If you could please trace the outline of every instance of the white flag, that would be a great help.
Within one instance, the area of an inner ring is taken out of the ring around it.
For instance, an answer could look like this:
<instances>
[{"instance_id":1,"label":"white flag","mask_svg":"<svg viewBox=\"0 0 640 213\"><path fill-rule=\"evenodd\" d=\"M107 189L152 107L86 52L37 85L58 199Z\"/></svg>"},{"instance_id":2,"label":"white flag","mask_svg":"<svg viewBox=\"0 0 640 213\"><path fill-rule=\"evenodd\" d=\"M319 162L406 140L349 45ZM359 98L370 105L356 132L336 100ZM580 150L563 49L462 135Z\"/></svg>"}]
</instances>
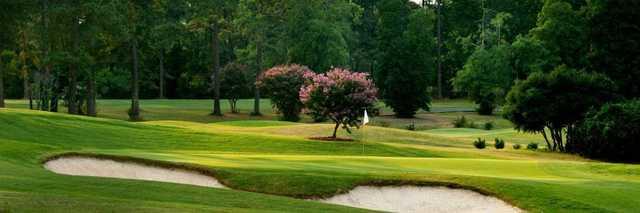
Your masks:
<instances>
[{"instance_id":1,"label":"white flag","mask_svg":"<svg viewBox=\"0 0 640 213\"><path fill-rule=\"evenodd\" d=\"M366 110L366 108L364 112L363 122L363 126L367 124L368 122L369 124L369 119L368 114Z\"/></svg>"}]
</instances>

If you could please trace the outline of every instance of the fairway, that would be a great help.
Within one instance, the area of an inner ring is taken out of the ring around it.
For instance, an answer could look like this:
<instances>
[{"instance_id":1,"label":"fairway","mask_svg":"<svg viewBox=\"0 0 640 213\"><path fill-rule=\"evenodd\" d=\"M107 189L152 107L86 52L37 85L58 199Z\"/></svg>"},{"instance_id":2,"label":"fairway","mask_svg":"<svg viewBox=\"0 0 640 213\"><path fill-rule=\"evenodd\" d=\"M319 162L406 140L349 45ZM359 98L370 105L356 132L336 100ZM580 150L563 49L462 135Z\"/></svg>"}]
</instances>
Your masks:
<instances>
[{"instance_id":1,"label":"fairway","mask_svg":"<svg viewBox=\"0 0 640 213\"><path fill-rule=\"evenodd\" d=\"M0 109L0 175L0 211L37 212L46 207L51 212L83 212L87 209L98 212L125 211L147 212L204 211L248 212L286 211L295 212L354 212L358 209L297 199L326 197L345 192L359 185L445 185L470 189L497 197L529 212L633 212L640 207L640 166L594 162L570 155L510 149L498 150L492 149L476 150L471 143L472 138L496 135L517 143L538 139L509 129L485 130L450 129L415 131L381 127L368 127L353 134L354 142L337 142L315 141L306 138L325 135L332 129L332 124L311 124L270 121L228 121L213 123L194 121L158 120L134 123L108 118L92 118L17 109ZM42 162L46 159L66 152L89 156L102 155L161 165L180 165L210 171L219 181L234 190L217 189L177 184L104 178L59 175L44 169Z\"/></svg>"}]
</instances>

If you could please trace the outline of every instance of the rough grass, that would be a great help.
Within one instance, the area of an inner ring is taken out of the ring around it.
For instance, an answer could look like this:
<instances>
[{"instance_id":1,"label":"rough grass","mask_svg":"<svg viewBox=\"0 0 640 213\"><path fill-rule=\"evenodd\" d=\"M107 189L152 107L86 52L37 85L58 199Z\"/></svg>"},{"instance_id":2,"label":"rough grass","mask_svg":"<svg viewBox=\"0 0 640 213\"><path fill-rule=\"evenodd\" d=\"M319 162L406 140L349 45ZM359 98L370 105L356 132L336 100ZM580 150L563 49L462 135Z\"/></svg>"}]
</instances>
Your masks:
<instances>
[{"instance_id":1,"label":"rough grass","mask_svg":"<svg viewBox=\"0 0 640 213\"><path fill-rule=\"evenodd\" d=\"M323 197L344 192L360 184L445 184L468 188L494 195L530 212L633 212L640 208L640 166L636 165L590 162L575 156L519 150L474 150L469 139L482 135L499 135L508 141L528 140L531 136L500 130L491 131L460 129L451 130L413 131L375 127L368 127L351 135L357 142L325 142L305 139L311 136L328 134L332 127L327 124L296 124L272 121L235 121L210 124L184 121L155 121L136 123L100 118L91 118L13 109L0 109L0 211L39 212L84 212L88 210L99 212L173 212L177 211L268 212L354 212L356 209L278 196L303 197ZM41 161L49 157L71 152L107 156L117 156L124 159L142 159L162 165L188 165L213 174L236 191L163 183L91 177L78 177L57 175L42 168ZM340 136L349 137L342 131Z\"/></svg>"}]
</instances>

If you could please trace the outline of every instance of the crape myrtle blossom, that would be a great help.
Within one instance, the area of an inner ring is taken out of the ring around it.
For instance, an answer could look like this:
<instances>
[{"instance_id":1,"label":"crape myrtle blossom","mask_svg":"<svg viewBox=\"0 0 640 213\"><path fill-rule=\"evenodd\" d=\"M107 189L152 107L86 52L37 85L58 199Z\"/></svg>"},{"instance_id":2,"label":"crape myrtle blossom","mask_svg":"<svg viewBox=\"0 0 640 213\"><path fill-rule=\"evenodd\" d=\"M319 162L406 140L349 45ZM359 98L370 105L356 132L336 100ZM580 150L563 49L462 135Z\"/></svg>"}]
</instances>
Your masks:
<instances>
[{"instance_id":1,"label":"crape myrtle blossom","mask_svg":"<svg viewBox=\"0 0 640 213\"><path fill-rule=\"evenodd\" d=\"M293 121L299 121L299 115L303 107L303 105L299 98L299 90L305 82L307 77L314 73L308 67L296 64L292 64L290 65L282 65L276 66L264 72L256 83L259 88L268 94L271 100L273 107L277 109L282 115L282 120Z\"/></svg>"},{"instance_id":2,"label":"crape myrtle blossom","mask_svg":"<svg viewBox=\"0 0 640 213\"><path fill-rule=\"evenodd\" d=\"M335 138L337 130L341 126L350 133L349 127L359 127L360 122L359 117L365 109L372 111L377 100L377 90L370 79L368 74L364 73L356 72L341 68L333 68L329 72L322 74L306 73L304 76L307 80L304 86L300 88L299 95L301 102L304 104L306 112L314 117L322 117L330 119L336 123L332 137Z\"/></svg>"}]
</instances>

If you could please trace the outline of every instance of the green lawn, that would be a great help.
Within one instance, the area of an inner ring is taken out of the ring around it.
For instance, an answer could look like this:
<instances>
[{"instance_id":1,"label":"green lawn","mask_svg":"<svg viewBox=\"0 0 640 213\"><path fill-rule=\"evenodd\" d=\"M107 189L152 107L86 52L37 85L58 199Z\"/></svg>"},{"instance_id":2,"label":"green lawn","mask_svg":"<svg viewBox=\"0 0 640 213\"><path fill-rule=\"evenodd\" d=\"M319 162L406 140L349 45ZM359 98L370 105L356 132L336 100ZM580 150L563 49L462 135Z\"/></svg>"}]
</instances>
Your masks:
<instances>
[{"instance_id":1,"label":"green lawn","mask_svg":"<svg viewBox=\"0 0 640 213\"><path fill-rule=\"evenodd\" d=\"M208 116L212 111L213 100L141 100L141 106L143 119L147 121L164 120L171 120L188 121L204 123L227 121L252 120L278 120L278 115L274 111L269 100L265 99L261 100L261 111L264 116L249 116L253 109L254 99L243 99L238 102L237 106L239 110L238 114L230 113L229 105L227 100L222 100L222 111L225 113L223 117ZM431 112L419 111L414 119L398 119L393 116L393 111L382 103L378 104L382 115L373 120L372 125L405 129L408 125L413 124L420 130L448 127L452 127L452 122L456 117L464 116L475 122L481 127L485 122L492 121L496 123L498 128L505 128L510 127L509 122L497 116L480 116L473 112L476 105L467 100L456 99L454 100L437 100L432 103ZM124 120L128 120L127 111L130 106L130 100L98 100L98 116L100 117ZM28 101L24 100L7 100L7 104L9 108L28 109ZM310 123L312 121L309 117L302 115L302 122ZM66 112L66 108L61 105L60 112Z\"/></svg>"},{"instance_id":2,"label":"green lawn","mask_svg":"<svg viewBox=\"0 0 640 213\"><path fill-rule=\"evenodd\" d=\"M313 141L305 138L330 134L331 124L306 124L271 121L228 121L212 123L182 119L156 120L136 123L104 118L93 118L15 109L0 109L0 208L0 212L90 212L185 212L219 211L228 212L282 211L297 212L355 212L356 209L291 198L296 197L322 197L345 191L359 184L454 184L492 194L530 212L634 212L640 208L640 166L594 162L570 155L507 149L498 151L494 149L476 150L471 144L473 138L480 136L493 137L497 135L506 139L508 143L525 143L535 137L505 129L492 130L446 129L415 131L377 127L368 127L351 135L357 142L331 142ZM57 175L42 168L41 161L51 156L70 152L132 157L141 159L194 166L214 172L219 180L236 190L215 189L175 184L91 177L74 177ZM193 107L206 113L206 108Z\"/></svg>"}]
</instances>

